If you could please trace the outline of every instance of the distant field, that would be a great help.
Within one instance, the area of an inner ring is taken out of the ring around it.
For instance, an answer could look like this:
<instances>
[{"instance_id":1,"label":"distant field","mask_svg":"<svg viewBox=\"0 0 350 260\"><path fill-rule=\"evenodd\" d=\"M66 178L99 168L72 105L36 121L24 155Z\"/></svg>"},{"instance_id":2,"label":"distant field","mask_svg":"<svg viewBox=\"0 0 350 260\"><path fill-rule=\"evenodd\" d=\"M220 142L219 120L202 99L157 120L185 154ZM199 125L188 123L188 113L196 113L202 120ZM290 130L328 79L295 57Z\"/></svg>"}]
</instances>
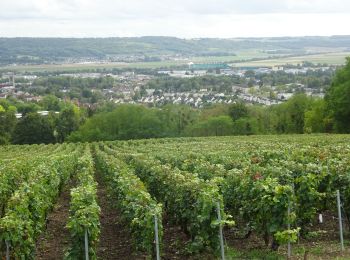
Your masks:
<instances>
[{"instance_id":1,"label":"distant field","mask_svg":"<svg viewBox=\"0 0 350 260\"><path fill-rule=\"evenodd\" d=\"M128 68L151 69L162 68L187 65L191 61L181 60L176 61L170 61L148 62L142 62L128 63L122 62L100 63L87 63L83 64L77 63L70 64L36 65L26 65L10 66L0 67L0 70L11 71L23 72L27 71L27 72L50 71L48 72L57 71L66 71L85 70L92 69L90 70L99 69Z\"/></svg>"},{"instance_id":2,"label":"distant field","mask_svg":"<svg viewBox=\"0 0 350 260\"><path fill-rule=\"evenodd\" d=\"M199 63L202 62L228 62L232 61L245 60L257 58L267 58L273 56L277 56L275 55L269 54L260 50L256 49L258 50L249 50L237 52L237 56L225 56L217 57L219 56L199 57L195 57L190 61Z\"/></svg>"},{"instance_id":3,"label":"distant field","mask_svg":"<svg viewBox=\"0 0 350 260\"><path fill-rule=\"evenodd\" d=\"M272 66L290 64L298 64L307 61L315 63L326 63L332 65L341 65L345 63L345 57L350 56L350 52L337 52L321 54L291 57L273 58L274 59L268 58L274 55L265 53L260 50L250 50L248 51L240 52L235 56L220 56L196 57L186 60L185 59L179 60L152 62L141 62L127 63L123 62L103 63L87 63L83 64L77 63L70 64L36 65L28 65L8 66L0 67L0 70L9 71L26 72L51 71L69 71L95 69L127 68L152 69L163 68L187 65L190 62L200 63L213 62L233 62L241 60L258 59L263 59L265 60L253 61L249 61L236 63L232 64L236 67L245 66Z\"/></svg>"},{"instance_id":4,"label":"distant field","mask_svg":"<svg viewBox=\"0 0 350 260\"><path fill-rule=\"evenodd\" d=\"M283 64L287 62L295 64L304 60L316 62L328 62L332 64L343 64L344 51L350 54L350 35L348 36L316 37L288 37L238 38L224 39L214 38L192 39L182 39L174 37L138 37L120 38L116 37L108 38L6 38L0 37L0 64L19 64L16 66L0 67L0 71L65 71L122 68L151 68L156 69L180 66L186 67L187 63L191 61L196 63L217 62L234 63L241 62L250 66ZM77 64L72 61L97 60L106 60L110 57L177 57L177 53L184 57L192 57L188 59L184 58L177 60L154 62L116 63L109 63ZM335 54L327 55L292 58L309 53L331 53ZM58 63L54 65L39 65L35 66L29 65L25 66L21 65L35 61L44 64ZM58 64L67 59L73 59L70 64ZM291 56L287 59L282 59L283 55L286 58ZM255 60L265 60L258 62ZM221 56L226 54L230 56Z\"/></svg>"},{"instance_id":5,"label":"distant field","mask_svg":"<svg viewBox=\"0 0 350 260\"><path fill-rule=\"evenodd\" d=\"M105 69L120 68L147 68L151 69L162 68L187 65L190 62L198 63L215 62L232 62L240 60L247 60L255 58L267 58L273 55L265 53L260 50L245 50L247 51L237 52L237 56L216 56L194 57L190 59L174 60L169 61L149 62L141 62L127 63L123 62L103 63L89 63L83 64L77 63L67 64L33 65L28 65L6 66L0 67L0 70L16 71L20 72L55 71L70 71L92 69L100 69L107 68Z\"/></svg>"},{"instance_id":6,"label":"distant field","mask_svg":"<svg viewBox=\"0 0 350 260\"><path fill-rule=\"evenodd\" d=\"M345 63L345 59L346 57L350 57L350 52L338 52L334 53L329 53L313 55L300 56L296 57L286 57L282 58L270 59L256 61L252 61L239 63L235 63L234 66L239 67L241 66L246 67L253 66L251 67L260 66L272 66L290 64L296 65L301 63L304 61L306 61L314 63L326 63L330 65L342 65Z\"/></svg>"}]
</instances>

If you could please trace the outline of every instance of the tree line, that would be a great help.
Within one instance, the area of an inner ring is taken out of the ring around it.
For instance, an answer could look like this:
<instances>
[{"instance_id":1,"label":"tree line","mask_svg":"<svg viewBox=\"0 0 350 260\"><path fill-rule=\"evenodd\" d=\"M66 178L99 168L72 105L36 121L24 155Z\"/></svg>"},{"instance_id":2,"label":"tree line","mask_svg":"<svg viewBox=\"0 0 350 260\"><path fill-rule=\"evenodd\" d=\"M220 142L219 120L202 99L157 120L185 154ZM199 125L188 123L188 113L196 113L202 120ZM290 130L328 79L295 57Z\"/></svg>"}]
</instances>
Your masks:
<instances>
[{"instance_id":1,"label":"tree line","mask_svg":"<svg viewBox=\"0 0 350 260\"><path fill-rule=\"evenodd\" d=\"M167 105L160 108L150 108L139 105L120 105L109 112L100 112L87 119L85 123L80 127L78 131L72 133L67 140L76 142L77 141L120 140L167 137L194 136L250 135L261 134L290 134L294 133L299 134L305 133L336 132L336 128L321 114L317 113L319 109L324 109L325 103L323 100L310 98L303 94L299 94L282 104L270 107L266 107L255 105L247 105L243 103L238 103L230 105L218 104L202 109L196 109L183 105Z\"/></svg>"},{"instance_id":2,"label":"tree line","mask_svg":"<svg viewBox=\"0 0 350 260\"><path fill-rule=\"evenodd\" d=\"M144 56L144 60L147 61L147 57L156 58L163 56L175 55L194 56L231 56L235 54L237 50L241 51L250 50L262 50L269 54L299 54L305 52L305 47L327 47L331 48L342 47L347 48L350 44L350 36L314 37L288 37L274 38L269 40L256 38L236 39L218 39L214 38L190 39L181 39L174 37L161 37L157 36L153 37L149 37L109 38L33 38L28 37L10 38L0 38L0 64L9 64L13 63L22 64L39 64L57 62L74 59L91 60L97 60L118 58L122 58L126 56Z\"/></svg>"},{"instance_id":3,"label":"tree line","mask_svg":"<svg viewBox=\"0 0 350 260\"><path fill-rule=\"evenodd\" d=\"M14 99L10 99L0 100L0 144L27 144L50 143L63 142L70 133L78 129L88 115L88 110L84 108L80 108L73 103L60 101L56 96L46 96L42 101L37 104L35 103L24 103ZM45 116L38 113L39 110L51 111ZM16 117L17 112L21 114L21 118Z\"/></svg>"}]
</instances>

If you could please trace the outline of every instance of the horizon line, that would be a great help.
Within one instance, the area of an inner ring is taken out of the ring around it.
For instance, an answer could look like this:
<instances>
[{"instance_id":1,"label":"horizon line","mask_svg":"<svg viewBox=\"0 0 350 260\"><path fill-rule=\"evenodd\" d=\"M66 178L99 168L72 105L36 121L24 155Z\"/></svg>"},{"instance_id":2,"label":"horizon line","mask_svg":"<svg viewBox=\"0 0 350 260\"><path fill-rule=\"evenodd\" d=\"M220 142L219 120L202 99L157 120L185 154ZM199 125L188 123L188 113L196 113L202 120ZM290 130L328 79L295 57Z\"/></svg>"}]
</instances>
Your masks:
<instances>
[{"instance_id":1,"label":"horizon line","mask_svg":"<svg viewBox=\"0 0 350 260\"><path fill-rule=\"evenodd\" d=\"M24 38L31 39L29 38L46 39L100 39L123 38L173 38L185 40L211 39L220 39L224 40L237 39L263 39L286 38L317 38L346 37L350 37L350 34L337 34L333 35L307 35L293 36L289 35L281 36L246 36L224 37L192 37L169 36L165 35L153 35L131 36L1 36L0 34L0 39L9 39Z\"/></svg>"}]
</instances>

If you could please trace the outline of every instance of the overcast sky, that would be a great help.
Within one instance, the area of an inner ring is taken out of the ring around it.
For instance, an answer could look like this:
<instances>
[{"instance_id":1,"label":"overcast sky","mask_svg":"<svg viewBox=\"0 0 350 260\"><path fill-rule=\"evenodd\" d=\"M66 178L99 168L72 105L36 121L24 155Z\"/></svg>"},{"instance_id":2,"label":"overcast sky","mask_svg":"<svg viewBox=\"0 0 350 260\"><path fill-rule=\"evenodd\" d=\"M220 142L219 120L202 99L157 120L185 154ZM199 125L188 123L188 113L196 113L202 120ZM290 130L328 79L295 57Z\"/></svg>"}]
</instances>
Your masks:
<instances>
[{"instance_id":1,"label":"overcast sky","mask_svg":"<svg viewBox=\"0 0 350 260\"><path fill-rule=\"evenodd\" d=\"M327 35L350 35L350 0L0 0L0 36L12 37L17 36L64 37L100 37L123 36L175 36L183 38L214 37L221 37L225 38L236 37Z\"/></svg>"}]
</instances>

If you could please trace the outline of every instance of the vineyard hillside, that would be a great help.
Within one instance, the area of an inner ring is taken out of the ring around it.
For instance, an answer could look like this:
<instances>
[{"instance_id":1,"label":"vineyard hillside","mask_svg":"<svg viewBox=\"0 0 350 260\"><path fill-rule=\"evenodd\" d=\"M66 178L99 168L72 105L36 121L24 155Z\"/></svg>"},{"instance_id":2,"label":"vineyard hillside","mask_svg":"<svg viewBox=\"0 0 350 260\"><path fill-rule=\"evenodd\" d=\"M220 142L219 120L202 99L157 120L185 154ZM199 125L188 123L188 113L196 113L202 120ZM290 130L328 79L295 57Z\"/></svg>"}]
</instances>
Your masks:
<instances>
[{"instance_id":1,"label":"vineyard hillside","mask_svg":"<svg viewBox=\"0 0 350 260\"><path fill-rule=\"evenodd\" d=\"M41 145L16 145L0 146L0 259L287 259L350 259L350 135L292 135L272 136L253 136L149 139L128 141L110 141L90 143L72 143Z\"/></svg>"}]
</instances>

